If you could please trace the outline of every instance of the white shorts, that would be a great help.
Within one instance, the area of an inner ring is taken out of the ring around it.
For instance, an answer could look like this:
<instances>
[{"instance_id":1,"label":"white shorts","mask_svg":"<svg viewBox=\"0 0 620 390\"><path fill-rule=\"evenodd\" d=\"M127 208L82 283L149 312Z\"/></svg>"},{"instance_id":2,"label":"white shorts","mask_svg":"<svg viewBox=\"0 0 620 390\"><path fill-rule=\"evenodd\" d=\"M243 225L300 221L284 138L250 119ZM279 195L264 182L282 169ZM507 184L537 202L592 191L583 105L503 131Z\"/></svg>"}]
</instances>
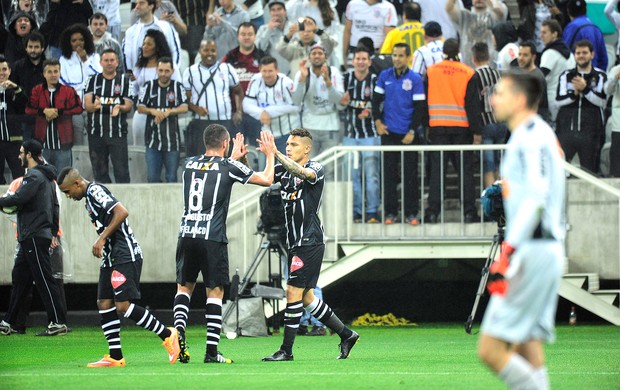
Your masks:
<instances>
[{"instance_id":1,"label":"white shorts","mask_svg":"<svg viewBox=\"0 0 620 390\"><path fill-rule=\"evenodd\" d=\"M529 241L520 246L512 257L506 275L508 282L508 290L504 296L493 295L489 301L481 326L481 333L515 344L519 344L532 340L551 342L555 339L554 325L557 306L559 285L561 280L562 266L564 259L564 249L561 241L536 239Z\"/></svg>"}]
</instances>

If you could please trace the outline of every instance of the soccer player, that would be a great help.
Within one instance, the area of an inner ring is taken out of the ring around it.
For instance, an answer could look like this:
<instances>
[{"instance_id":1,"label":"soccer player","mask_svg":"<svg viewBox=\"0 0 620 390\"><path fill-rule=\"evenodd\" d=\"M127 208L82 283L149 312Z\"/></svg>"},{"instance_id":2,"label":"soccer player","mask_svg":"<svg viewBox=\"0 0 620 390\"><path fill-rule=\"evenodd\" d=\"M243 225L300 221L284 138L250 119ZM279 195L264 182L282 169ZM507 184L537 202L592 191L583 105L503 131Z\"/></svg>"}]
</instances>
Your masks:
<instances>
[{"instance_id":1,"label":"soccer player","mask_svg":"<svg viewBox=\"0 0 620 390\"><path fill-rule=\"evenodd\" d=\"M222 301L224 294L223 286L229 283L229 275L226 228L226 221L232 186L236 182L268 186L273 183L275 146L273 135L266 131L261 132L258 149L266 154L266 165L263 172L255 172L236 160L245 156L247 152L243 136L238 132L233 142L231 158L227 158L230 142L230 135L224 125L212 124L205 129L203 137L206 150L204 154L188 158L185 164L183 174L184 208L183 215L180 225L176 259L177 281L177 291L174 301L175 328L179 331L181 352L178 359L183 363L189 362L189 355L185 338L185 330L191 296L194 290L198 274L202 273L207 295L206 310L205 316L207 325L205 363L233 363L231 359L225 357L218 351L218 347L222 324Z\"/></svg>"},{"instance_id":2,"label":"soccer player","mask_svg":"<svg viewBox=\"0 0 620 390\"><path fill-rule=\"evenodd\" d=\"M359 338L358 334L346 327L326 303L315 297L313 290L317 285L325 248L323 227L318 216L324 185L324 168L319 162L309 160L312 144L312 136L306 129L296 129L291 132L287 142L286 155L272 148L279 163L275 168L275 181L282 184L281 195L284 205L287 234L289 274L287 285L287 303L284 320L285 327L283 342L279 350L273 354L263 358L262 361L293 361L292 348L304 308L310 312L313 316L339 335L341 339L339 359L346 359Z\"/></svg>"},{"instance_id":3,"label":"soccer player","mask_svg":"<svg viewBox=\"0 0 620 390\"><path fill-rule=\"evenodd\" d=\"M506 217L506 234L500 257L491 267L488 289L492 294L482 324L478 350L480 358L511 388L549 389L547 370L545 366L543 342L554 340L554 321L564 253L562 241L565 233L564 222L565 174L563 168L563 154L553 130L537 113L537 105L543 90L540 79L532 74L510 72L503 75L496 88L491 100L497 120L506 121L512 134L501 167L503 182L503 194Z\"/></svg>"},{"instance_id":4,"label":"soccer player","mask_svg":"<svg viewBox=\"0 0 620 390\"><path fill-rule=\"evenodd\" d=\"M78 201L85 198L85 207L99 236L92 247L92 255L102 260L99 277L97 305L101 316L101 326L109 347L109 352L99 361L87 364L89 368L125 366L126 363L122 353L120 337L120 322L117 312L134 321L138 325L158 335L163 340L162 344L167 351L170 364L175 364L179 353L178 331L173 328L167 328L146 309L131 302L141 297L139 284L143 258L140 246L134 235L127 219L129 214L127 210L106 187L98 183L86 181L74 167L64 167L58 176L59 189L69 198Z\"/></svg>"}]
</instances>

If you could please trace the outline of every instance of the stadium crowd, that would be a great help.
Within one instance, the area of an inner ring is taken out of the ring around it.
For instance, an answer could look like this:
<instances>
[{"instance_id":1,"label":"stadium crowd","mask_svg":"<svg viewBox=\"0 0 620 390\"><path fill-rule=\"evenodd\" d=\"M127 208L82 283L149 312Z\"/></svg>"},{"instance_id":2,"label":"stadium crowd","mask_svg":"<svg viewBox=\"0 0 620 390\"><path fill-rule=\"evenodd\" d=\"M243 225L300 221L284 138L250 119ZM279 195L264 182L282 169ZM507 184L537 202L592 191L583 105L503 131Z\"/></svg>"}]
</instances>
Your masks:
<instances>
[{"instance_id":1,"label":"stadium crowd","mask_svg":"<svg viewBox=\"0 0 620 390\"><path fill-rule=\"evenodd\" d=\"M303 126L314 135L314 155L335 145L399 145L504 144L508 135L505 125L495 120L489 98L503 71L515 66L544 79L547 90L538 112L553 126L569 162L577 153L581 167L598 175L607 119L611 117L610 176L620 177L620 99L609 99L620 94L620 69L608 58L602 31L586 15L586 1L518 0L520 18L515 18L502 0L421 0L417 2L368 0L271 0L267 2L230 0L132 0L130 26L122 32L120 0L8 0L1 3L0 36L0 184L6 184L5 160L14 179L24 174L18 158L21 142L34 137L43 143L43 157L58 169L73 165L73 146L86 146L95 182L138 182L129 176L130 147L144 147L147 182L175 182L181 158L203 153L202 132L209 124L222 124L233 134L240 131L251 144L265 128L273 132L278 149L284 151L289 131ZM421 224L418 153L392 153L362 152L360 169L354 169L354 221ZM466 223L480 220L473 205L474 153L443 154L462 175L464 216ZM442 176L440 158L430 153L429 202L424 221L437 222ZM485 152L482 161L485 186L497 179L499 159L496 152ZM619 28L618 0L609 0L604 13ZM407 201L400 213L396 188L400 185ZM385 188L383 215L379 215L381 188Z\"/></svg>"}]
</instances>

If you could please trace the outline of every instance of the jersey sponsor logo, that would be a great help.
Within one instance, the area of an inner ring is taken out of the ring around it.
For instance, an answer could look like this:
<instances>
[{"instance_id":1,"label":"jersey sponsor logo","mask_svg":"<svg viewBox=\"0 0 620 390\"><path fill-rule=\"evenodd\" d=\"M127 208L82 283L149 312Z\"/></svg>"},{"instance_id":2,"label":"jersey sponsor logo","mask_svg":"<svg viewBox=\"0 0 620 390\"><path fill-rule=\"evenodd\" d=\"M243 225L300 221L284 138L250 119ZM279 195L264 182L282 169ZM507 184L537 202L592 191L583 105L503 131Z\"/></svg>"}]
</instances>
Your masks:
<instances>
[{"instance_id":1,"label":"jersey sponsor logo","mask_svg":"<svg viewBox=\"0 0 620 390\"><path fill-rule=\"evenodd\" d=\"M0 102L0 110L7 110L7 106L8 107L6 102Z\"/></svg>"},{"instance_id":2,"label":"jersey sponsor logo","mask_svg":"<svg viewBox=\"0 0 620 390\"><path fill-rule=\"evenodd\" d=\"M404 81L403 79L402 89L406 91L408 91L412 90L412 81L409 79L405 79Z\"/></svg>"},{"instance_id":3,"label":"jersey sponsor logo","mask_svg":"<svg viewBox=\"0 0 620 390\"><path fill-rule=\"evenodd\" d=\"M365 97L369 97L371 94L371 89L370 87L366 87L365 89L364 87L364 95Z\"/></svg>"},{"instance_id":4,"label":"jersey sponsor logo","mask_svg":"<svg viewBox=\"0 0 620 390\"><path fill-rule=\"evenodd\" d=\"M200 170L203 171L211 170L215 171L220 170L219 163L213 162L205 162L193 161L189 161L186 165L186 169Z\"/></svg>"},{"instance_id":5,"label":"jersey sponsor logo","mask_svg":"<svg viewBox=\"0 0 620 390\"><path fill-rule=\"evenodd\" d=\"M298 199L298 191L290 192L290 193L286 191L282 190L281 192L281 196L282 200L289 201L294 201Z\"/></svg>"},{"instance_id":6,"label":"jersey sponsor logo","mask_svg":"<svg viewBox=\"0 0 620 390\"><path fill-rule=\"evenodd\" d=\"M213 217L213 215L209 213L210 214L198 213L191 213L186 215L185 214L184 219L187 221L199 221L197 222L206 221L210 221Z\"/></svg>"},{"instance_id":7,"label":"jersey sponsor logo","mask_svg":"<svg viewBox=\"0 0 620 390\"><path fill-rule=\"evenodd\" d=\"M113 202L113 200L104 190L101 186L95 185L91 187L91 194L96 201L101 204L103 208L106 208L109 203Z\"/></svg>"},{"instance_id":8,"label":"jersey sponsor logo","mask_svg":"<svg viewBox=\"0 0 620 390\"><path fill-rule=\"evenodd\" d=\"M291 272L294 272L304 267L304 263L303 263L302 259L297 256L295 256L292 258L291 267Z\"/></svg>"},{"instance_id":9,"label":"jersey sponsor logo","mask_svg":"<svg viewBox=\"0 0 620 390\"><path fill-rule=\"evenodd\" d=\"M309 163L308 167L313 170L317 171L321 169L322 167L320 163L313 161Z\"/></svg>"},{"instance_id":10,"label":"jersey sponsor logo","mask_svg":"<svg viewBox=\"0 0 620 390\"><path fill-rule=\"evenodd\" d=\"M100 97L100 103L103 105L118 105L122 104L121 101L120 97Z\"/></svg>"},{"instance_id":11,"label":"jersey sponsor logo","mask_svg":"<svg viewBox=\"0 0 620 390\"><path fill-rule=\"evenodd\" d=\"M186 235L206 235L207 231L207 227L187 226L182 226L181 230L181 234L185 236Z\"/></svg>"},{"instance_id":12,"label":"jersey sponsor logo","mask_svg":"<svg viewBox=\"0 0 620 390\"><path fill-rule=\"evenodd\" d=\"M111 283L113 288L116 289L122 285L126 282L126 277L121 273L116 270L115 269L112 273L111 278Z\"/></svg>"},{"instance_id":13,"label":"jersey sponsor logo","mask_svg":"<svg viewBox=\"0 0 620 390\"><path fill-rule=\"evenodd\" d=\"M239 169L241 170L244 175L248 175L248 174L252 173L252 170L248 167L242 163L238 161L234 160L229 160L231 163L233 165Z\"/></svg>"}]
</instances>

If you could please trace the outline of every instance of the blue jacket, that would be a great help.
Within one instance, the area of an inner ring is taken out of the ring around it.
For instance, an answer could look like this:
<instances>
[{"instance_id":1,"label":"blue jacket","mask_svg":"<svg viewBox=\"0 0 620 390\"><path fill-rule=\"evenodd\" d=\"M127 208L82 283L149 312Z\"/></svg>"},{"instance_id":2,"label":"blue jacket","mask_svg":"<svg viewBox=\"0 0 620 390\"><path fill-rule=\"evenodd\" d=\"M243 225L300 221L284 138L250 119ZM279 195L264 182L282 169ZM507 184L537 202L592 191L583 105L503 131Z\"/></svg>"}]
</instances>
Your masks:
<instances>
[{"instance_id":1,"label":"blue jacket","mask_svg":"<svg viewBox=\"0 0 620 390\"><path fill-rule=\"evenodd\" d=\"M605 72L607 71L608 63L608 59L607 52L603 35L600 29L592 23L592 21L584 15L576 18L569 23L565 28L563 34L563 39L571 51L574 52L574 47L571 47L577 42L584 39L589 41L593 44L595 53L593 61L593 66ZM590 24L586 26L577 31L581 26Z\"/></svg>"}]
</instances>

